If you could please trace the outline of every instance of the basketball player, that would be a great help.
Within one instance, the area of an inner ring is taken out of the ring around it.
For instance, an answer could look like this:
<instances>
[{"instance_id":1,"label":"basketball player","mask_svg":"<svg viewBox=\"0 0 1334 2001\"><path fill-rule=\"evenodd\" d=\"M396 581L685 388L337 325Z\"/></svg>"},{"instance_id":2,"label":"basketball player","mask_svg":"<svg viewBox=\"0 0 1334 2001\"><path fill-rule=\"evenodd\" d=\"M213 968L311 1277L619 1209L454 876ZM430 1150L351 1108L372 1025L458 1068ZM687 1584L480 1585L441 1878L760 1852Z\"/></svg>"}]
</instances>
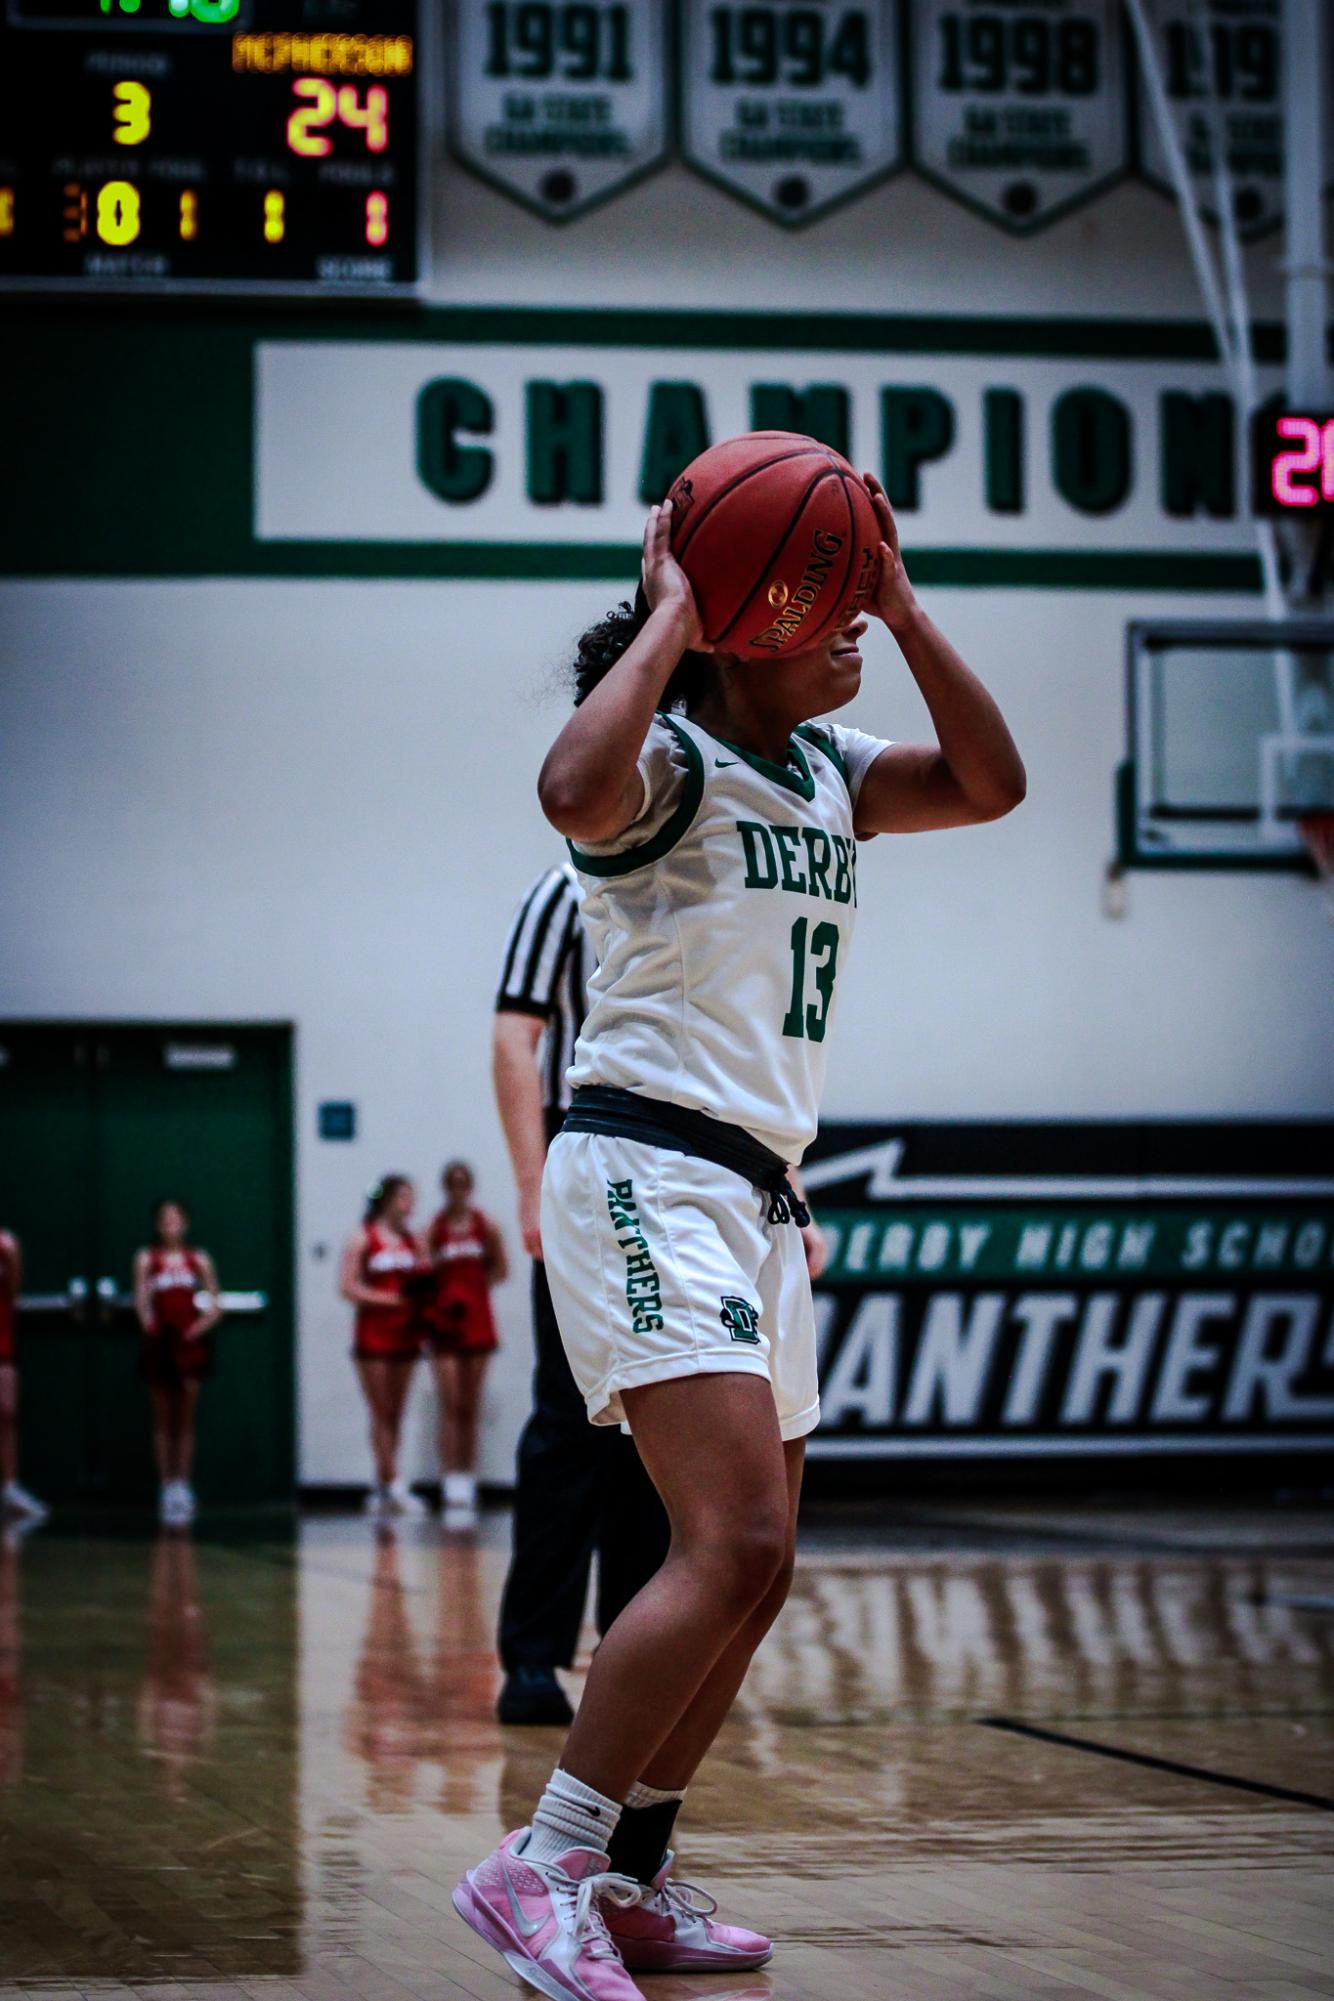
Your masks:
<instances>
[{"instance_id":1,"label":"basketball player","mask_svg":"<svg viewBox=\"0 0 1334 2001\"><path fill-rule=\"evenodd\" d=\"M574 711L549 753L538 786L545 813L571 844L598 966L573 1071L573 1108L550 1150L543 1184L542 1235L561 1334L594 1424L628 1423L672 1522L668 1559L612 1627L594 1658L578 1714L535 1815L457 1886L455 1907L525 1978L551 1997L634 2001L628 1969L722 1970L761 1965L772 1949L764 1936L713 1922L711 1902L671 1878L668 1844L676 1811L788 1589L805 1437L819 1421L812 1299L794 1219L806 1214L786 1175L816 1132L826 1030L856 911L855 842L873 835L969 825L1002 817L1024 796L1024 768L996 704L914 599L884 490L868 477L882 536L872 609L889 627L929 709L939 742L914 748L813 719L849 703L860 686L862 618L804 653L757 665L705 650L694 594L669 549L670 507L653 508L646 531L641 603L584 636Z\"/></svg>"},{"instance_id":2,"label":"basketball player","mask_svg":"<svg viewBox=\"0 0 1334 2001\"><path fill-rule=\"evenodd\" d=\"M475 1515L477 1414L482 1384L490 1355L499 1346L489 1291L509 1274L503 1240L497 1226L473 1204L474 1176L465 1161L448 1162L441 1175L446 1201L428 1228L427 1245L437 1282L424 1316L438 1394L443 1495L445 1509L459 1521Z\"/></svg>"},{"instance_id":3,"label":"basketball player","mask_svg":"<svg viewBox=\"0 0 1334 2001\"><path fill-rule=\"evenodd\" d=\"M47 1508L18 1481L18 1380L16 1323L18 1302L22 1287L22 1256L18 1240L10 1231L0 1230L0 1484L0 1515L36 1521L46 1518Z\"/></svg>"},{"instance_id":4,"label":"basketball player","mask_svg":"<svg viewBox=\"0 0 1334 2001\"><path fill-rule=\"evenodd\" d=\"M666 1514L631 1439L616 1428L592 1429L563 1348L543 1264L539 1213L542 1175L548 1144L562 1124L571 1097L566 1075L584 1017L591 958L579 913L577 880L569 863L542 870L519 903L507 939L493 1025L493 1080L518 1192L520 1233L531 1262L531 1300L535 1354L533 1408L518 1443L511 1565L502 1597L498 1641L505 1679L496 1708L500 1721L513 1725L569 1724L573 1714L555 1669L572 1665L584 1615L594 1554L598 1562L594 1619L601 1636L659 1566L669 1545Z\"/></svg>"},{"instance_id":5,"label":"basketball player","mask_svg":"<svg viewBox=\"0 0 1334 2001\"><path fill-rule=\"evenodd\" d=\"M164 1524L182 1526L196 1513L196 1499L190 1483L198 1402L203 1383L212 1368L210 1334L223 1315L217 1274L209 1254L189 1246L190 1214L182 1202L166 1198L153 1211L153 1242L136 1253L133 1264L134 1305L143 1335L141 1366L150 1391L154 1450L160 1481L159 1514Z\"/></svg>"},{"instance_id":6,"label":"basketball player","mask_svg":"<svg viewBox=\"0 0 1334 2001\"><path fill-rule=\"evenodd\" d=\"M415 1189L409 1177L390 1173L369 1189L363 1221L347 1240L341 1257L339 1285L342 1297L357 1307L352 1355L369 1412L375 1480L366 1500L366 1512L376 1516L424 1514L424 1505L399 1476L398 1463L403 1415L422 1338L417 1291L429 1278L431 1266L409 1225L415 1202Z\"/></svg>"}]
</instances>

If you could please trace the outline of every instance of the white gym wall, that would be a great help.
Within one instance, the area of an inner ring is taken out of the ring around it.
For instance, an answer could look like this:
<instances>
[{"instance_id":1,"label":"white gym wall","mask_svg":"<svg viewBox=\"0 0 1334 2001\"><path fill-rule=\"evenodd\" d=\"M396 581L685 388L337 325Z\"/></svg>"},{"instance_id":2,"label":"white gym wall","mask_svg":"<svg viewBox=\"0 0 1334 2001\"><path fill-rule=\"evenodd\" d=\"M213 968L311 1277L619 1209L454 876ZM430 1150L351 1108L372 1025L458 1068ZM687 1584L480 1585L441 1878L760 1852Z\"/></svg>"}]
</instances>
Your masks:
<instances>
[{"instance_id":1,"label":"white gym wall","mask_svg":"<svg viewBox=\"0 0 1334 2001\"><path fill-rule=\"evenodd\" d=\"M616 582L17 581L0 586L1 1013L12 1016L293 1020L297 1029L297 1212L301 1479L359 1481L366 1468L363 1413L348 1359L351 1312L335 1296L336 1252L370 1180L391 1167L416 1175L425 1205L444 1157L461 1152L477 1164L480 1199L505 1225L517 1271L499 1299L504 1346L491 1378L482 1473L506 1481L529 1387L526 1281L488 1075L490 1008L510 908L532 875L560 850L537 810L533 779L566 700L558 675L574 634L623 592ZM1112 775L1122 749L1122 634L1132 616L1253 615L1255 598L1204 593L954 587L925 591L930 608L999 695L1030 767L1027 805L999 827L870 845L861 863L862 921L832 1048L827 1112L858 1118L1326 1114L1334 1113L1334 938L1313 885L1293 878L1219 874L1134 876L1123 922L1102 914L1101 875L1113 848ZM800 233L786 234L675 166L564 231L555 232L454 168L437 173L434 299L467 304L1199 319L1175 210L1132 183L1029 241L1014 241L906 175ZM920 702L882 634L851 720L896 737L923 727ZM323 1099L353 1099L360 1125L352 1145L315 1138L315 1107ZM1277 314L1277 245L1267 239L1247 259L1257 313ZM825 380L804 355L756 356L753 380ZM413 1415L413 1474L433 1470L425 1387ZM1173 547L1218 548L1218 524L1178 522ZM1133 364L1109 353L1088 379L1132 385ZM411 398L384 453L411 462ZM619 364L613 350L589 354L587 372L610 384ZM1089 547L1125 536L1114 520L1081 524ZM315 434L307 478L326 472Z\"/></svg>"}]
</instances>

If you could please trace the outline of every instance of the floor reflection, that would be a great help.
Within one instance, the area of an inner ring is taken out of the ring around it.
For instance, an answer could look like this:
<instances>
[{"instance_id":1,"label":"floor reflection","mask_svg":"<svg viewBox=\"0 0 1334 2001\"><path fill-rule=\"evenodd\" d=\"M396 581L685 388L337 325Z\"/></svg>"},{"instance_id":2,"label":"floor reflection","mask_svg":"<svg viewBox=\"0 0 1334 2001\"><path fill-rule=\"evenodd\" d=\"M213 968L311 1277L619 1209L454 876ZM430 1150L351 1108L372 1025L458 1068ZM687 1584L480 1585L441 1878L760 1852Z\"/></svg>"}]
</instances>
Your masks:
<instances>
[{"instance_id":1,"label":"floor reflection","mask_svg":"<svg viewBox=\"0 0 1334 2001\"><path fill-rule=\"evenodd\" d=\"M800 1572L780 1626L758 1656L746 1687L749 1705L796 1720L808 1715L825 1722L996 1709L1068 1714L1169 1704L1179 1714L1264 1706L1273 1694L1275 1670L1311 1689L1328 1677L1334 1658L1334 1628L1283 1602L1271 1563L1096 1559L970 1559L944 1557L891 1563L818 1558Z\"/></svg>"},{"instance_id":2,"label":"floor reflection","mask_svg":"<svg viewBox=\"0 0 1334 2001\"><path fill-rule=\"evenodd\" d=\"M378 1813L402 1812L432 1792L434 1767L440 1772L434 1802L444 1814L470 1814L477 1807L476 1773L495 1756L494 1704L496 1684L492 1617L485 1600L483 1557L474 1534L428 1530L425 1545L418 1534L406 1553L396 1527L381 1525L376 1528L364 1624L345 1721L344 1746L367 1766L367 1803Z\"/></svg>"},{"instance_id":3,"label":"floor reflection","mask_svg":"<svg viewBox=\"0 0 1334 2001\"><path fill-rule=\"evenodd\" d=\"M1090 1992L1177 2001L1200 1992L1318 1996L1312 1968L1330 1957L1329 1880L1334 1814L1285 1804L1283 1787L1320 1791L1334 1741L1334 1533L1268 1516L1216 1547L1170 1548L1170 1517L1137 1544L1072 1550L1021 1540L866 1531L806 1548L792 1596L687 1803L680 1834L682 1872L783 1942L773 1968L738 1984L654 1978L651 2001L761 2001L954 2001L961 1992L1085 2001ZM492 1633L508 1549L507 1518L462 1535L427 1520L380 1533L358 1517L307 1521L295 1540L83 1539L48 1532L0 1543L0 2001L29 1983L121 2001L126 1984L204 2001L517 2001L521 1988L457 1922L448 1900L456 1875L526 1815L560 1747L561 1733L499 1729ZM979 1725L999 1716L1117 1747L1134 1764Z\"/></svg>"},{"instance_id":4,"label":"floor reflection","mask_svg":"<svg viewBox=\"0 0 1334 2001\"><path fill-rule=\"evenodd\" d=\"M303 1900L298 1811L296 1574L289 1550L275 1544L245 1550L171 1531L140 1539L84 1538L47 1529L0 1545L0 1772L6 1788L0 1822L0 1879L5 1885L0 1978L67 1983L287 1975L296 1968Z\"/></svg>"},{"instance_id":5,"label":"floor reflection","mask_svg":"<svg viewBox=\"0 0 1334 2001\"><path fill-rule=\"evenodd\" d=\"M164 1529L154 1546L147 1624L148 1645L137 1707L140 1742L146 1754L157 1760L164 1792L174 1804L185 1798L187 1774L211 1743L216 1719L216 1691L210 1669L205 1618L200 1599L196 1553L188 1531Z\"/></svg>"},{"instance_id":6,"label":"floor reflection","mask_svg":"<svg viewBox=\"0 0 1334 2001\"><path fill-rule=\"evenodd\" d=\"M345 1722L345 1744L369 1767L368 1800L378 1812L400 1810L411 1801L415 1787L417 1762L430 1754L425 1739L430 1729L428 1689L406 1605L398 1546L392 1528L377 1528L364 1634Z\"/></svg>"},{"instance_id":7,"label":"floor reflection","mask_svg":"<svg viewBox=\"0 0 1334 2001\"><path fill-rule=\"evenodd\" d=\"M24 1750L24 1723L21 1645L20 1570L19 1554L23 1532L11 1527L0 1534L0 1795L18 1783L22 1774Z\"/></svg>"}]
</instances>

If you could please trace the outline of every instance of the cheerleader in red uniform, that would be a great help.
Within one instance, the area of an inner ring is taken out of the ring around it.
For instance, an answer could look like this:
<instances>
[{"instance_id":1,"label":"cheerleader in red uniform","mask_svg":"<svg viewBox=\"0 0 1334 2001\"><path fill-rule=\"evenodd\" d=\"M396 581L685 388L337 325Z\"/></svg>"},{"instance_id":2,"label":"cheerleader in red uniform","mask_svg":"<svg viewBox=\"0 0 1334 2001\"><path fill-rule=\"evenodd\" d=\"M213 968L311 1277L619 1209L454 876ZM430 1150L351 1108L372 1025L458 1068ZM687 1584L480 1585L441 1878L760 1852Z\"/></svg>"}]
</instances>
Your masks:
<instances>
[{"instance_id":1,"label":"cheerleader in red uniform","mask_svg":"<svg viewBox=\"0 0 1334 2001\"><path fill-rule=\"evenodd\" d=\"M425 1317L437 1386L440 1421L440 1450L445 1509L459 1515L475 1513L477 1416L482 1383L489 1357L498 1345L489 1291L508 1275L504 1244L496 1225L473 1203L474 1177L466 1162L451 1161L441 1175L446 1202L429 1227L427 1247L437 1279Z\"/></svg>"},{"instance_id":2,"label":"cheerleader in red uniform","mask_svg":"<svg viewBox=\"0 0 1334 2001\"><path fill-rule=\"evenodd\" d=\"M431 1269L409 1224L415 1201L414 1185L406 1176L386 1175L369 1192L362 1224L345 1242L340 1271L340 1293L357 1308L353 1357L369 1410L376 1480L366 1502L367 1512L375 1514L421 1514L425 1508L397 1473L403 1415L421 1345L420 1293Z\"/></svg>"},{"instance_id":3,"label":"cheerleader in red uniform","mask_svg":"<svg viewBox=\"0 0 1334 2001\"><path fill-rule=\"evenodd\" d=\"M10 1231L0 1230L0 1515L36 1521L43 1519L48 1509L18 1482L18 1380L16 1322L18 1301L22 1288L22 1257L18 1240Z\"/></svg>"},{"instance_id":4,"label":"cheerleader in red uniform","mask_svg":"<svg viewBox=\"0 0 1334 2001\"><path fill-rule=\"evenodd\" d=\"M153 1210L153 1242L136 1253L133 1264L134 1305L143 1335L142 1369L151 1397L154 1451L161 1484L159 1510L163 1522L181 1526L193 1518L197 1503L190 1483L198 1399L213 1361L210 1334L223 1315L217 1274L210 1255L189 1245L190 1213L181 1201L164 1198Z\"/></svg>"}]
</instances>

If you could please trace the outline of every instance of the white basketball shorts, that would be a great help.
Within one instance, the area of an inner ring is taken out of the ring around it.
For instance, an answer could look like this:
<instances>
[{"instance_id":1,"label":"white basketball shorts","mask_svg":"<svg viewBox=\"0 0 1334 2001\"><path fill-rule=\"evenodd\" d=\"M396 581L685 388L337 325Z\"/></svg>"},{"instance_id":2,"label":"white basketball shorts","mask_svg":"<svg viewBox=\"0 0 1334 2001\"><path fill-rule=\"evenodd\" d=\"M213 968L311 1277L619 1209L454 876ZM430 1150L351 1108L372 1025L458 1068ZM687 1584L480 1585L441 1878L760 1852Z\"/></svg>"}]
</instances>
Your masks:
<instances>
[{"instance_id":1,"label":"white basketball shorts","mask_svg":"<svg viewBox=\"0 0 1334 2001\"><path fill-rule=\"evenodd\" d=\"M546 1270L564 1346L592 1424L625 1423L622 1391L645 1384L705 1373L744 1373L766 1378L771 1384L783 1439L796 1439L815 1429L819 1415L813 1306L801 1235L794 1224L767 1222L768 1198L741 1176L704 1159L618 1136L562 1131L550 1147L542 1185L542 1238Z\"/></svg>"}]
</instances>

